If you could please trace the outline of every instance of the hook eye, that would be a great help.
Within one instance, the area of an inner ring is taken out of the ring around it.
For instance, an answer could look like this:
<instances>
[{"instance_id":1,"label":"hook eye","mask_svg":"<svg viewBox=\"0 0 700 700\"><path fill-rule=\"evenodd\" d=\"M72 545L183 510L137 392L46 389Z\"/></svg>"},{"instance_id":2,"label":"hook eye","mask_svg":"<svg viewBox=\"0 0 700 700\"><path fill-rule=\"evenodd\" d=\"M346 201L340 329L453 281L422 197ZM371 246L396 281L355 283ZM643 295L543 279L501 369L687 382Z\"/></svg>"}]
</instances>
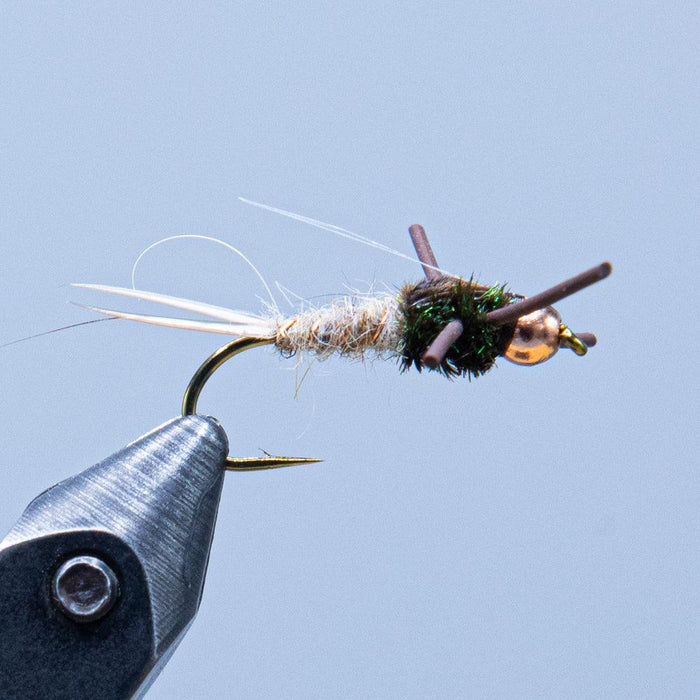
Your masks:
<instances>
[{"instance_id":1,"label":"hook eye","mask_svg":"<svg viewBox=\"0 0 700 700\"><path fill-rule=\"evenodd\" d=\"M233 341L220 348L207 358L197 370L190 381L183 397L182 410L183 416L196 414L197 403L203 387L214 372L229 359L246 350L274 343L275 338L244 337ZM227 457L225 464L226 470L237 471L251 471L278 468L320 462L320 459L303 457L293 457L268 455L260 458L251 457L239 458Z\"/></svg>"},{"instance_id":2,"label":"hook eye","mask_svg":"<svg viewBox=\"0 0 700 700\"><path fill-rule=\"evenodd\" d=\"M581 356L585 355L588 350L586 343L568 328L565 324L561 324L559 335L559 343L560 347L566 347L571 349L576 355Z\"/></svg>"}]
</instances>

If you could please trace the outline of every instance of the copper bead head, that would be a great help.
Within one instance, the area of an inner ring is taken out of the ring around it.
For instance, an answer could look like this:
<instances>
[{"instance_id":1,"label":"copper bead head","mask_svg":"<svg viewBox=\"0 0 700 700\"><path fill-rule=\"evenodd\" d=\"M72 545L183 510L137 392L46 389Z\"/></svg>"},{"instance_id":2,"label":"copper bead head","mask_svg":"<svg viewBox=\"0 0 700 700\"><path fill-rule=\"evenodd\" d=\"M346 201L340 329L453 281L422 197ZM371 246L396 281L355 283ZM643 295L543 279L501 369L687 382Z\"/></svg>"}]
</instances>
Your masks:
<instances>
[{"instance_id":1,"label":"copper bead head","mask_svg":"<svg viewBox=\"0 0 700 700\"><path fill-rule=\"evenodd\" d=\"M513 338L504 353L504 357L514 363L522 365L534 365L546 361L558 351L560 344L561 317L553 307L547 307L537 310L518 319Z\"/></svg>"}]
</instances>

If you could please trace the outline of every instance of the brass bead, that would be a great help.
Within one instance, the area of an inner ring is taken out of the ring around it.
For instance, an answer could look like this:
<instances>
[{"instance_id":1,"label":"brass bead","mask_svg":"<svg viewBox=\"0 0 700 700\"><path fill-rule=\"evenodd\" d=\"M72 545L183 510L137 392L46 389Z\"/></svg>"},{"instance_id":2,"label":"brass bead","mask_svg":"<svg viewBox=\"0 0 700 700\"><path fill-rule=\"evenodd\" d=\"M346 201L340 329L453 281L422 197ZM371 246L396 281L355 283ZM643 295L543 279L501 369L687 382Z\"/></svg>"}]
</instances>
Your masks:
<instances>
[{"instance_id":1,"label":"brass bead","mask_svg":"<svg viewBox=\"0 0 700 700\"><path fill-rule=\"evenodd\" d=\"M534 365L545 361L551 357L558 351L561 320L559 313L553 307L546 307L535 311L519 318L516 327L512 340L504 353L504 357L514 363L522 365Z\"/></svg>"}]
</instances>

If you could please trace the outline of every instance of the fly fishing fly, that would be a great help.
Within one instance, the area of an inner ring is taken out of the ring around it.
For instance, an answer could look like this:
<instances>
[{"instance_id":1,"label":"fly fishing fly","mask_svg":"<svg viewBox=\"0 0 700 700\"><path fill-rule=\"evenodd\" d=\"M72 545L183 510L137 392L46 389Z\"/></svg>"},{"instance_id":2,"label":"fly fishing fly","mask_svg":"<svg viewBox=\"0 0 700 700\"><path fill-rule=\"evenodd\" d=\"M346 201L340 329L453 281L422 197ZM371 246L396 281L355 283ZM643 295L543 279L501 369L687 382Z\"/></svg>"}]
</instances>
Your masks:
<instances>
[{"instance_id":1,"label":"fly fishing fly","mask_svg":"<svg viewBox=\"0 0 700 700\"><path fill-rule=\"evenodd\" d=\"M412 225L409 231L426 279L402 287L398 294L360 295L340 299L325 307L304 311L292 317L285 317L280 314L257 315L200 302L132 288L80 283L74 286L159 304L202 315L210 319L200 321L183 318L146 315L95 307L88 308L110 317L182 329L230 335L237 339L213 353L196 372L185 395L183 413L195 413L198 396L205 382L223 362L246 349L263 345L274 345L284 357L310 352L324 359L334 354L354 358L373 353L381 357L397 357L403 370L428 368L449 377L478 377L491 369L499 355L519 365L536 365L549 359L563 346L582 356L597 342L594 334L572 332L551 305L608 276L613 266L605 262L531 297L525 297L507 290L503 285L486 286L443 271L438 265L422 226ZM381 244L335 226L265 205L243 201L407 258ZM268 468L301 462L294 458L266 457L246 465L229 457L229 469Z\"/></svg>"},{"instance_id":2,"label":"fly fishing fly","mask_svg":"<svg viewBox=\"0 0 700 700\"><path fill-rule=\"evenodd\" d=\"M398 294L358 295L342 298L325 307L307 310L289 318L278 314L258 315L186 299L131 288L79 283L74 286L168 306L209 317L208 321L138 314L90 306L92 310L111 317L176 328L258 339L274 345L285 357L310 351L322 359L334 354L352 358L364 357L370 351L381 357L398 357L402 369L427 367L450 377L478 377L490 369L500 355L522 366L538 364L552 357L560 347L567 347L582 356L597 340L592 333L573 333L550 305L607 276L612 266L606 262L535 296L527 298L507 290L503 285L487 286L444 272L439 268L423 228L414 224L409 231L426 279L402 287ZM243 200L255 205L407 257L380 244L340 228L282 210Z\"/></svg>"}]
</instances>

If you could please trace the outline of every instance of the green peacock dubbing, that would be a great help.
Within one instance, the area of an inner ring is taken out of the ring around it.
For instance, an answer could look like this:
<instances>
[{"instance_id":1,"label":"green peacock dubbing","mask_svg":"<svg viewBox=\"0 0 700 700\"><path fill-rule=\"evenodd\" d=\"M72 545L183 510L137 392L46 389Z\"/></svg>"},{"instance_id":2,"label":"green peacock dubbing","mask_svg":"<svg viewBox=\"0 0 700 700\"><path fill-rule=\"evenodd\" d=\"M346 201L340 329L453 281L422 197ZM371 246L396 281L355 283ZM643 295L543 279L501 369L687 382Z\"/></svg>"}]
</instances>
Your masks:
<instances>
[{"instance_id":1,"label":"green peacock dubbing","mask_svg":"<svg viewBox=\"0 0 700 700\"><path fill-rule=\"evenodd\" d=\"M418 283L405 285L400 291L399 302L403 326L403 333L400 348L402 370L407 370L412 366L421 371L423 367L421 357L442 329L453 319L461 320L465 331L452 345L437 370L448 377L465 376L469 378L479 376L490 369L498 356L503 354L514 333L514 324L496 327L486 322L486 314L506 305L519 296L506 291L504 286L483 287L472 280L444 276L434 280L425 280Z\"/></svg>"}]
</instances>

